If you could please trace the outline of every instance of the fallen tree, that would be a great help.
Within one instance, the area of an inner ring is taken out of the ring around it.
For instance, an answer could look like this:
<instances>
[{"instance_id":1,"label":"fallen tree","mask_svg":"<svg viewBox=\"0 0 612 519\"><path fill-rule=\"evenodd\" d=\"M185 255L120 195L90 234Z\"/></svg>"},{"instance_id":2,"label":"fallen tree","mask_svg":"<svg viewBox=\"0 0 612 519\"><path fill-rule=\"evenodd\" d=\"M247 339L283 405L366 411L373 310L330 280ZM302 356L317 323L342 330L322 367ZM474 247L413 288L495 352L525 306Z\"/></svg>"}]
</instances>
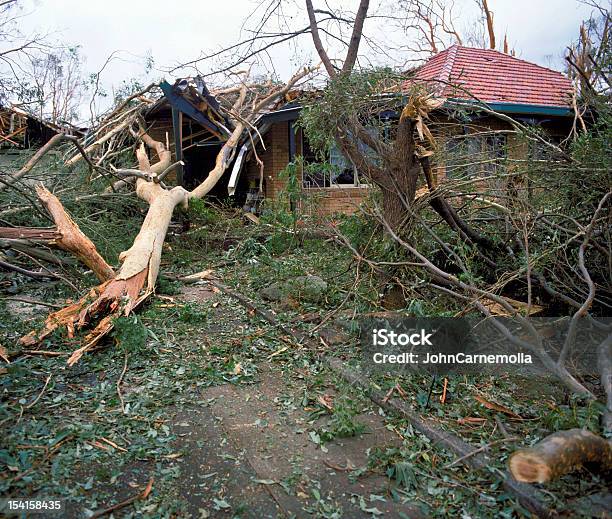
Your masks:
<instances>
[{"instance_id":1,"label":"fallen tree","mask_svg":"<svg viewBox=\"0 0 612 519\"><path fill-rule=\"evenodd\" d=\"M244 133L249 131L255 118L265 109L281 98L302 79L308 75L312 69L304 69L293 76L285 85L272 87L263 95L259 91L249 97L247 83L243 82L237 98L226 114L235 122L233 131L217 155L214 167L203 182L189 192L180 185L169 189L159 180L171 165L171 153L164 143L152 139L141 124L135 135L142 141L136 152L138 170L131 173L136 179L135 183L137 196L149 204L149 209L139 232L130 248L120 254L121 268L114 276L93 289L77 302L49 315L43 329L33 331L20 340L21 344L30 346L39 342L58 328L65 328L70 336L87 327L94 327L84 338L82 346L75 351L68 360L69 365L76 363L83 354L95 346L112 328L114 319L123 315L127 315L154 292L166 233L176 206L187 207L191 199L202 198L211 190L223 175L235 156L236 149ZM158 160L152 165L147 155L145 145L157 155Z\"/></svg>"},{"instance_id":2,"label":"fallen tree","mask_svg":"<svg viewBox=\"0 0 612 519\"><path fill-rule=\"evenodd\" d=\"M0 238L18 240L26 240L30 242L41 242L53 247L69 252L75 256L84 264L92 270L101 282L111 279L114 275L114 271L98 252L95 246L72 219L65 210L59 199L47 190L44 186L40 185L36 189L39 199L51 216L56 226L54 229L44 229L19 227L15 228L8 227L0 229Z\"/></svg>"}]
</instances>

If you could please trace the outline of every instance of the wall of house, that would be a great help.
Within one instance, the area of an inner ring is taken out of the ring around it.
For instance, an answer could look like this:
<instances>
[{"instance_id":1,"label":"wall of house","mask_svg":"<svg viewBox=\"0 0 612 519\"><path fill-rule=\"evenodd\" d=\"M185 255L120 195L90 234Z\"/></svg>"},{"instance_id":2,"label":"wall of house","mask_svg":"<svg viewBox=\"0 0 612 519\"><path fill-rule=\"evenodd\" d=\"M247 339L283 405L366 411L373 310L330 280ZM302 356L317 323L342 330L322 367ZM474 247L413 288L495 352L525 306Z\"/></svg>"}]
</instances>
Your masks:
<instances>
[{"instance_id":1,"label":"wall of house","mask_svg":"<svg viewBox=\"0 0 612 519\"><path fill-rule=\"evenodd\" d=\"M318 217L330 216L336 214L352 214L358 210L360 205L367 197L371 189L370 187L362 186L361 187L341 188L315 188L305 189L306 198L301 203L301 209L303 213L311 216Z\"/></svg>"},{"instance_id":2,"label":"wall of house","mask_svg":"<svg viewBox=\"0 0 612 519\"><path fill-rule=\"evenodd\" d=\"M491 131L496 132L508 132L506 146L509 171L517 167L518 162L512 161L525 161L529 156L529 145L525 138L515 133L512 125L508 122L492 116L486 116L469 123L469 131L475 133ZM571 122L564 118L551 118L541 122L540 127L550 137L566 137L570 130ZM439 129L435 136L442 142L451 135L462 131L462 126L455 121L439 118L434 121L434 126ZM443 158L440 158L434 170L437 182L443 181L447 176ZM441 147L439 157L443 157L444 151Z\"/></svg>"},{"instance_id":3,"label":"wall of house","mask_svg":"<svg viewBox=\"0 0 612 519\"><path fill-rule=\"evenodd\" d=\"M264 194L267 199L272 199L276 198L285 185L285 181L279 177L280 172L283 171L289 162L289 153L288 122L280 122L274 124L263 137L265 148L259 142L256 147L258 157L264 163ZM245 169L243 172L246 176L248 182L254 182L258 187L261 173L260 166L252 155L245 165Z\"/></svg>"},{"instance_id":4,"label":"wall of house","mask_svg":"<svg viewBox=\"0 0 612 519\"><path fill-rule=\"evenodd\" d=\"M265 149L258 143L257 152L264 165L264 193L266 199L272 200L278 197L287 182L279 176L289 162L289 122L279 122L273 124L264 137ZM371 187L352 187L344 188L334 187L329 188L303 189L304 200L300 202L301 210L306 214L314 216L326 216L338 213L350 214L355 212L368 195ZM511 133L507 135L507 156L512 167L512 160L524 160L528 154L528 147L524 139ZM509 131L513 128L509 123L494 117L484 117L471 123L470 127L476 131ZM251 154L242 173L246 178L246 184L258 186L260 181L260 166ZM437 137L442 138L462 129L458 123L447 120L435 120L431 127L439 128ZM548 134L558 136L567 134L566 121L550 119L541 125ZM438 182L442 181L447 176L444 164L438 164L434 171ZM301 154L301 139L296 137L296 156Z\"/></svg>"}]
</instances>

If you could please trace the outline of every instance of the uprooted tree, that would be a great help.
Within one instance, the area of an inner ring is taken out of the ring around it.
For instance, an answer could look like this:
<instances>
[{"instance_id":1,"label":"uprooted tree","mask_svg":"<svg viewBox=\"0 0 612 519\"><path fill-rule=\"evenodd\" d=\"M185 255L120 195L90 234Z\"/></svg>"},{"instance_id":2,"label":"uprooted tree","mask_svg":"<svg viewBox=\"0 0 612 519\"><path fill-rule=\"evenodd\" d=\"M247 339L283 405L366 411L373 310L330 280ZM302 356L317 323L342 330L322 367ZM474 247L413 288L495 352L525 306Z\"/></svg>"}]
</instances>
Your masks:
<instances>
[{"instance_id":1,"label":"uprooted tree","mask_svg":"<svg viewBox=\"0 0 612 519\"><path fill-rule=\"evenodd\" d=\"M58 328L66 328L70 336L80 329L92 328L83 340L83 345L73 353L67 363L74 364L87 351L94 347L112 328L114 319L122 315L127 315L154 291L158 273L165 236L176 206L187 207L190 200L204 197L215 185L223 175L235 156L236 149L245 133L251 130L253 121L266 108L281 98L302 79L310 73L311 69L304 69L292 77L284 86L269 86L265 90L249 88L246 78L232 93L237 94L233 103L226 107L227 116L234 124L233 130L217 155L215 165L203 182L189 192L180 185L169 189L163 182L163 177L177 164L171 164L171 153L165 144L155 140L147 134L137 110L128 111L129 116L120 113L121 129L129 128L140 143L136 151L138 170L114 170L114 174L135 178L135 187L137 196L148 203L149 208L140 230L131 247L120 255L121 267L118 272L95 288L77 302L49 315L43 329L34 331L21 339L22 344L31 345L40 341ZM105 126L118 115L116 109L99 124ZM147 146L158 160L152 164L146 151ZM39 195L48 199L48 193L40 188ZM59 215L52 213L57 225L61 225Z\"/></svg>"}]
</instances>

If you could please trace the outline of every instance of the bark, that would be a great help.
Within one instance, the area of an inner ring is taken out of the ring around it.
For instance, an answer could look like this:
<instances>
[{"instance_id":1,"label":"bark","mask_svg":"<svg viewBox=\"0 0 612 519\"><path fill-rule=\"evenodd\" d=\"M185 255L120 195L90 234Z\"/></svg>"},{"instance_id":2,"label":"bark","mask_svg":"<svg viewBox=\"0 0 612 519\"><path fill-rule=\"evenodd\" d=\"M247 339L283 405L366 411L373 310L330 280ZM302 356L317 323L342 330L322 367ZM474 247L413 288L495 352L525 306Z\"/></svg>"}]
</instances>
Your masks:
<instances>
[{"instance_id":1,"label":"bark","mask_svg":"<svg viewBox=\"0 0 612 519\"><path fill-rule=\"evenodd\" d=\"M519 450L512 454L509 460L509 469L516 480L522 482L530 482L545 483L578 469L587 464L596 464L604 471L612 469L612 442L583 429L572 429L564 431L559 431L549 436L531 448Z\"/></svg>"},{"instance_id":2,"label":"bark","mask_svg":"<svg viewBox=\"0 0 612 519\"><path fill-rule=\"evenodd\" d=\"M413 132L414 128L413 122L407 118L401 118L398 127L395 142L387 161L386 171L374 179L382 189L383 203L383 215L394 229L401 230L408 213L408 209L414 201L418 177L420 173L419 166L415 154L415 144Z\"/></svg>"},{"instance_id":3,"label":"bark","mask_svg":"<svg viewBox=\"0 0 612 519\"><path fill-rule=\"evenodd\" d=\"M311 32L312 39L316 50L321 59L328 74L332 78L337 74L330 59L323 46L320 36L312 2L311 0L306 0L307 13L308 13Z\"/></svg>"},{"instance_id":4,"label":"bark","mask_svg":"<svg viewBox=\"0 0 612 519\"><path fill-rule=\"evenodd\" d=\"M177 205L187 203L188 192L183 187L176 187L168 191L163 188L157 183L138 178L136 184L137 196L149 203L149 209L142 226L130 249L121 253L119 258L123 265L118 273L109 280L94 289L78 302L50 315L42 330L32 332L21 339L21 343L28 346L38 343L58 328L66 327L69 337L74 335L75 330L100 319L97 325L85 338L85 345L75 351L68 361L68 365L73 365L104 336L112 329L112 320L122 315L127 315L153 292L158 273L164 239L174 210ZM145 152L144 143L137 152L140 170L153 176L164 170L170 163L170 153L162 143L153 140L147 135L142 135L142 140L155 149L160 160L155 165L151 166Z\"/></svg>"},{"instance_id":5,"label":"bark","mask_svg":"<svg viewBox=\"0 0 612 519\"><path fill-rule=\"evenodd\" d=\"M52 240L51 244L74 255L83 263L91 269L100 281L105 281L114 277L114 271L102 257L98 252L95 246L87 236L82 232L78 226L67 213L58 198L41 185L36 187L37 194L41 202L52 217L56 225L56 229L60 236Z\"/></svg>"},{"instance_id":6,"label":"bark","mask_svg":"<svg viewBox=\"0 0 612 519\"><path fill-rule=\"evenodd\" d=\"M50 229L26 227L0 227L0 238L14 240L18 239L25 240L40 240L45 241L47 240L52 241L61 238L61 233L55 228Z\"/></svg>"},{"instance_id":7,"label":"bark","mask_svg":"<svg viewBox=\"0 0 612 519\"><path fill-rule=\"evenodd\" d=\"M494 28L493 21L493 14L488 7L487 0L482 0L482 9L486 19L487 32L489 37L489 46L492 50L496 48L496 41Z\"/></svg>"},{"instance_id":8,"label":"bark","mask_svg":"<svg viewBox=\"0 0 612 519\"><path fill-rule=\"evenodd\" d=\"M351 38L342 70L342 74L347 74L352 71L357 59L358 51L362 35L364 22L366 17L369 6L369 0L361 0L354 23Z\"/></svg>"},{"instance_id":9,"label":"bark","mask_svg":"<svg viewBox=\"0 0 612 519\"><path fill-rule=\"evenodd\" d=\"M430 203L431 207L441 216L446 223L466 241L470 241L480 245L488 249L495 249L494 243L486 237L481 235L475 231L462 220L452 206L441 196L436 194L431 198ZM420 159L421 166L429 189L433 193L435 188L429 157L425 156Z\"/></svg>"}]
</instances>

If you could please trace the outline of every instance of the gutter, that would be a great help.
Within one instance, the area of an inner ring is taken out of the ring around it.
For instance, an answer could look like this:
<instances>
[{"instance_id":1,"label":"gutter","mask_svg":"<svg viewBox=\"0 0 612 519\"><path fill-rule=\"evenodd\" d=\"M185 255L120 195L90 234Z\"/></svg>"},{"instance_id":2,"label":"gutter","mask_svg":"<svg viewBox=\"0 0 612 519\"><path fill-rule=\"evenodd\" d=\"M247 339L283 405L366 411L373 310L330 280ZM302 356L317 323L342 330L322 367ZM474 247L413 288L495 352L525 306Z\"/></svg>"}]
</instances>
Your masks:
<instances>
[{"instance_id":1,"label":"gutter","mask_svg":"<svg viewBox=\"0 0 612 519\"><path fill-rule=\"evenodd\" d=\"M475 109L482 107L490 109L501 113L514 114L543 115L551 116L568 117L573 116L573 111L568 107L544 105L523 104L498 102L487 102L473 101L462 99L448 99L448 104L459 103L463 106L469 105Z\"/></svg>"}]
</instances>

